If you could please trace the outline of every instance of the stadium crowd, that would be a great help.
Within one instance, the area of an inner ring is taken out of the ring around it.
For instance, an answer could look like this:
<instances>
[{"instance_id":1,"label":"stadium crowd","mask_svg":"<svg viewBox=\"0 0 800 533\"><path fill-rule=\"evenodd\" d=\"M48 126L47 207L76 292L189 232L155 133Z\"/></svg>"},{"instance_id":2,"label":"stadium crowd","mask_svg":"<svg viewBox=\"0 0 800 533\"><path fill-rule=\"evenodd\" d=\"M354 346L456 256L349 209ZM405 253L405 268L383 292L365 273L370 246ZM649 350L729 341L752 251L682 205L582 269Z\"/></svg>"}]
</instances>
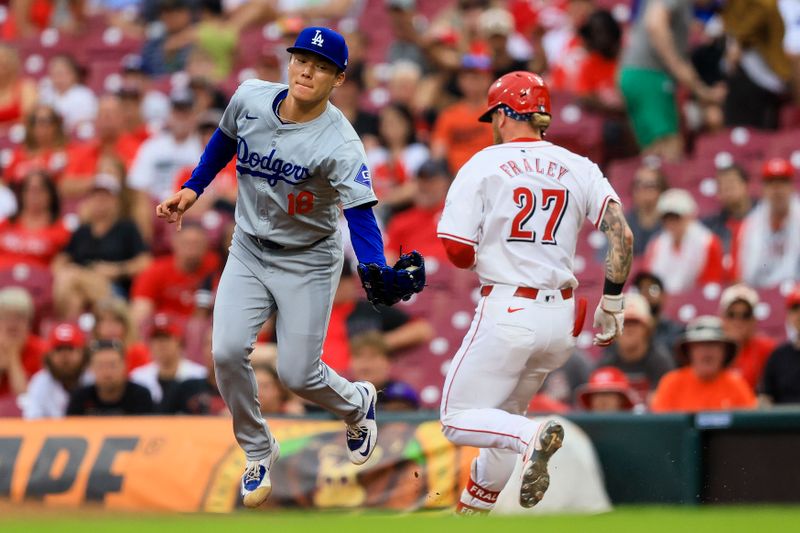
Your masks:
<instances>
[{"instance_id":1,"label":"stadium crowd","mask_svg":"<svg viewBox=\"0 0 800 533\"><path fill-rule=\"evenodd\" d=\"M346 81L332 98L361 136L367 152L389 259L412 247L428 258L432 286L409 304L377 310L365 301L351 260L342 274L322 358L340 373L376 384L382 409L409 410L436 406L445 368L468 324L455 303L472 305L477 281L450 267L435 231L451 179L471 154L492 143L491 126L478 122L490 83L501 74L522 69L543 73L553 93L554 118L547 139L597 160L621 196L635 237L634 275L626 287L625 330L615 344L600 352L582 335L572 358L549 378L531 404L531 411L684 411L761 408L800 401L800 200L797 191L800 145L800 4L792 0L448 0L134 0L120 1L11 0L0 9L0 416L48 417L145 413L225 414L211 364L210 313L232 233L236 187L235 160L224 169L187 216L180 233L155 217L154 207L187 180L235 87L246 78L284 81L288 45L306 23L326 24L344 31L351 52ZM281 386L274 364L273 324L266 323L252 356L263 414L300 414L310 408ZM582 295L599 297L605 242L587 226L575 253Z\"/></svg>"}]
</instances>

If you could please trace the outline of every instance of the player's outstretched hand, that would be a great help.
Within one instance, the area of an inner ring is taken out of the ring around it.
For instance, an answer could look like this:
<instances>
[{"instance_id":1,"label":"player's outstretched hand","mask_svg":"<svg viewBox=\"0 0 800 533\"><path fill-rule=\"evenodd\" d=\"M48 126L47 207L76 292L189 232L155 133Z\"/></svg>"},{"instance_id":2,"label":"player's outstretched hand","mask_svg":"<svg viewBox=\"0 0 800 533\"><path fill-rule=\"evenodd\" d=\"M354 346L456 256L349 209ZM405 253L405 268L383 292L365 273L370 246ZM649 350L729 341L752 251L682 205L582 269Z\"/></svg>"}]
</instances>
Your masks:
<instances>
[{"instance_id":1,"label":"player's outstretched hand","mask_svg":"<svg viewBox=\"0 0 800 533\"><path fill-rule=\"evenodd\" d=\"M157 217L167 219L167 223L177 223L177 230L180 231L181 227L183 214L196 202L198 196L196 192L188 188L183 188L161 203L157 205L156 210Z\"/></svg>"},{"instance_id":2,"label":"player's outstretched hand","mask_svg":"<svg viewBox=\"0 0 800 533\"><path fill-rule=\"evenodd\" d=\"M600 329L600 332L595 334L594 339L594 344L601 347L610 345L616 337L622 333L624 320L624 298L622 294L619 295L603 295L594 315L594 319L593 326Z\"/></svg>"}]
</instances>

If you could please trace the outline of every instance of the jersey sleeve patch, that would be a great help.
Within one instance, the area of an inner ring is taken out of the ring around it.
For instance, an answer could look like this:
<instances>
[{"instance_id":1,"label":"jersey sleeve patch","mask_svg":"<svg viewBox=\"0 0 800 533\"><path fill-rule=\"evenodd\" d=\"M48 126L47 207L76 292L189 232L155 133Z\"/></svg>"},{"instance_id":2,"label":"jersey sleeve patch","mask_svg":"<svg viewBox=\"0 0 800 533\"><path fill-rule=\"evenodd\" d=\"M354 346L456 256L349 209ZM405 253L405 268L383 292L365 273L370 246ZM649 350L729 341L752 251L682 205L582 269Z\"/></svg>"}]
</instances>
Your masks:
<instances>
[{"instance_id":1,"label":"jersey sleeve patch","mask_svg":"<svg viewBox=\"0 0 800 533\"><path fill-rule=\"evenodd\" d=\"M362 165L355 175L354 181L368 188L371 188L371 175L369 170L365 164Z\"/></svg>"}]
</instances>

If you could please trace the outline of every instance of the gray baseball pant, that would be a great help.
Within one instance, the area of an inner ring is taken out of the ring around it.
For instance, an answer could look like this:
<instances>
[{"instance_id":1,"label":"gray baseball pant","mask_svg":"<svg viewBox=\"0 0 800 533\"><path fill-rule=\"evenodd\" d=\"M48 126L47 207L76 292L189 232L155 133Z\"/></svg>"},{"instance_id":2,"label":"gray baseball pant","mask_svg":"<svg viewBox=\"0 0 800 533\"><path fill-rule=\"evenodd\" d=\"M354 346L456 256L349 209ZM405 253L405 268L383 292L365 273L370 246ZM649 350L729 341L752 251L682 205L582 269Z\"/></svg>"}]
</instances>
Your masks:
<instances>
[{"instance_id":1,"label":"gray baseball pant","mask_svg":"<svg viewBox=\"0 0 800 533\"><path fill-rule=\"evenodd\" d=\"M355 422L365 414L366 398L359 388L340 376L321 361L322 346L329 322L333 299L340 277L343 260L340 232L307 248L274 250L263 247L237 227L217 292L213 316L212 350L218 388L232 415L235 437L249 460L261 460L270 454L271 433L260 412L256 381L249 357L258 332L266 320L277 312L276 332L278 348L277 370L282 383L294 393L317 404L349 423Z\"/></svg>"}]
</instances>

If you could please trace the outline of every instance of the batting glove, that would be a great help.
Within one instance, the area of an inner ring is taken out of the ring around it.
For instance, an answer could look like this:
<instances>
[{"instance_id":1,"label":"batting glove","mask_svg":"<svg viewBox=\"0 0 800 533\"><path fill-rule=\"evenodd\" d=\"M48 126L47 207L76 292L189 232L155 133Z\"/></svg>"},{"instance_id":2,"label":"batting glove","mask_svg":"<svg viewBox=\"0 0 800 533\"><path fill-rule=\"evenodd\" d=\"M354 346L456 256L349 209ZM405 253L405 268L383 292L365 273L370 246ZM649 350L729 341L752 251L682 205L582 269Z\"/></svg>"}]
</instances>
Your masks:
<instances>
[{"instance_id":1,"label":"batting glove","mask_svg":"<svg viewBox=\"0 0 800 533\"><path fill-rule=\"evenodd\" d=\"M624 298L621 293L620 295L603 295L595 311L593 326L601 331L594 336L594 344L598 346L609 346L617 336L621 334L623 330L624 314Z\"/></svg>"}]
</instances>

